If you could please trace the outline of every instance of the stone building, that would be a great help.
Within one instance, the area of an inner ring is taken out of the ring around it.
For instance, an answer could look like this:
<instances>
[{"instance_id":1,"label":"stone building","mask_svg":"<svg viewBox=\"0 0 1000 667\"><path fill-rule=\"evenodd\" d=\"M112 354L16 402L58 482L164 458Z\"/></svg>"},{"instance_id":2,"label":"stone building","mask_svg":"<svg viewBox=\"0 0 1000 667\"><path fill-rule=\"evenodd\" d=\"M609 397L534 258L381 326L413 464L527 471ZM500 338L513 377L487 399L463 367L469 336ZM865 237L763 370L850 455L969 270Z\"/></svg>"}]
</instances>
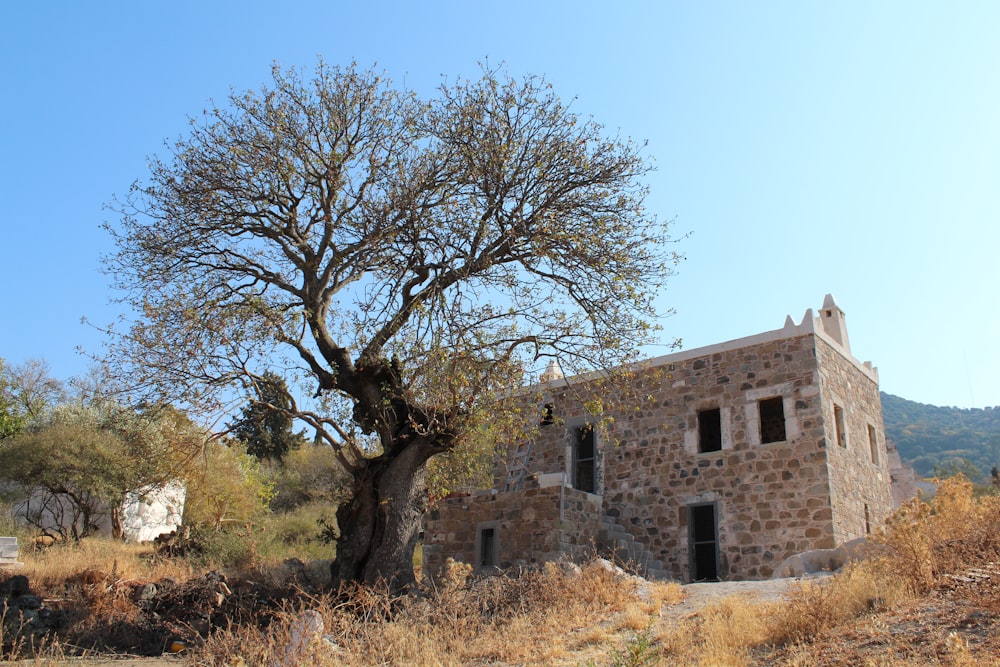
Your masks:
<instances>
[{"instance_id":1,"label":"stone building","mask_svg":"<svg viewBox=\"0 0 1000 667\"><path fill-rule=\"evenodd\" d=\"M443 501L425 522L424 564L432 575L449 556L482 569L534 564L610 550L648 576L687 580L767 578L786 557L807 550L832 547L867 534L892 511L893 501L876 369L852 357L843 312L828 294L817 317L810 308L797 326L789 316L781 329L706 347L675 353L644 362L630 384L636 398L609 402L617 407L597 418L587 413L580 389L595 381L565 377L551 366L538 386L526 391L538 405L540 424L528 442L520 443L498 473L494 489Z\"/></svg>"}]
</instances>

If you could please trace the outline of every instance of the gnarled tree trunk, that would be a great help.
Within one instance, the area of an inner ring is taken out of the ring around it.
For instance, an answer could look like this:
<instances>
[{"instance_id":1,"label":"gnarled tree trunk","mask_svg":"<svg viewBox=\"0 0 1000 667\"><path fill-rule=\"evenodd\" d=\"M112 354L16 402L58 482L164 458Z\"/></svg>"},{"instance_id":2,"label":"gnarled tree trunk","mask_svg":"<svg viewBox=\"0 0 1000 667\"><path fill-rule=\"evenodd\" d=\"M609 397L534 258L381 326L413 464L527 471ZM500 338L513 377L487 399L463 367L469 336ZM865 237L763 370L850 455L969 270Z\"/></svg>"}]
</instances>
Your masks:
<instances>
[{"instance_id":1,"label":"gnarled tree trunk","mask_svg":"<svg viewBox=\"0 0 1000 667\"><path fill-rule=\"evenodd\" d=\"M379 458L368 461L355 475L353 497L337 509L339 535L336 558L331 566L332 584L336 586L343 582L354 581L371 584L386 582L392 591L401 591L414 585L413 556L419 533L419 522L427 506L426 463L435 450L426 444L412 443L390 459Z\"/></svg>"}]
</instances>

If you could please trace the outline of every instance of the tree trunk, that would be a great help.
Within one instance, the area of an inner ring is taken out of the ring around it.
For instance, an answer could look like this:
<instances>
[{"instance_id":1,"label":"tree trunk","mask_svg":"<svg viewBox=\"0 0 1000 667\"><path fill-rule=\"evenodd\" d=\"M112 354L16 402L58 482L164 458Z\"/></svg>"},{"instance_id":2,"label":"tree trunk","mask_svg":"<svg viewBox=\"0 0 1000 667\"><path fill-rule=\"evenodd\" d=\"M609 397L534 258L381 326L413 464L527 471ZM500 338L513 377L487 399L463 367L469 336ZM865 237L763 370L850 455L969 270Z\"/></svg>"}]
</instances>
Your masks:
<instances>
[{"instance_id":1,"label":"tree trunk","mask_svg":"<svg viewBox=\"0 0 1000 667\"><path fill-rule=\"evenodd\" d=\"M406 447L391 459L379 458L372 460L355 475L353 497L337 509L339 534L335 561L331 564L332 586L351 581L372 585L385 582L392 592L402 592L416 583L413 568L413 554L419 535L419 523L427 505L426 480L426 463L433 451L429 446L414 443Z\"/></svg>"},{"instance_id":2,"label":"tree trunk","mask_svg":"<svg viewBox=\"0 0 1000 667\"><path fill-rule=\"evenodd\" d=\"M124 541L124 531L122 515L122 506L119 504L111 507L110 514L110 518L112 537L115 540Z\"/></svg>"}]
</instances>

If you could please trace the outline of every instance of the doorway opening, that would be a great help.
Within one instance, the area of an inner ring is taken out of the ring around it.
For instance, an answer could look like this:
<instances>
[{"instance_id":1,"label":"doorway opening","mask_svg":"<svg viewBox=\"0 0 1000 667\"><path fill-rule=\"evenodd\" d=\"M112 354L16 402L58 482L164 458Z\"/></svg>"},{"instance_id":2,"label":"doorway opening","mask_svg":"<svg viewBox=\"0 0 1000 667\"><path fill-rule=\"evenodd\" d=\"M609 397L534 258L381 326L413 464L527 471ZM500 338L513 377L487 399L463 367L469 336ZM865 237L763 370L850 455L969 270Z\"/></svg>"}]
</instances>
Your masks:
<instances>
[{"instance_id":1,"label":"doorway opening","mask_svg":"<svg viewBox=\"0 0 1000 667\"><path fill-rule=\"evenodd\" d=\"M691 581L700 581L719 580L719 550L718 527L716 507L714 503L693 505L688 507L688 516L691 574Z\"/></svg>"}]
</instances>

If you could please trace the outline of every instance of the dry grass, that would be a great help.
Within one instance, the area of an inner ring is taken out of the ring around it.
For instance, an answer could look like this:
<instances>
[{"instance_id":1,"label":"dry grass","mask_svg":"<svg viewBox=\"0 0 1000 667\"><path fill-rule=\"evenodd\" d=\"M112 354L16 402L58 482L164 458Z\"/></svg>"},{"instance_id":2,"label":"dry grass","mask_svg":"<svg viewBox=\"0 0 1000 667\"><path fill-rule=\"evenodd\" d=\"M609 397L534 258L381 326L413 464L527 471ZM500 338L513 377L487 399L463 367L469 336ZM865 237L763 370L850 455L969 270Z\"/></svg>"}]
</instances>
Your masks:
<instances>
[{"instance_id":1,"label":"dry grass","mask_svg":"<svg viewBox=\"0 0 1000 667\"><path fill-rule=\"evenodd\" d=\"M887 574L884 562L869 561L849 567L836 576L821 580L804 582L795 587L780 601L758 602L752 598L737 596L728 597L706 607L692 617L678 623L662 624L656 638L671 665L684 665L739 667L752 664L754 651L759 648L789 645L807 641L821 632L841 625L874 610L887 608L911 597L906 579Z\"/></svg>"},{"instance_id":2,"label":"dry grass","mask_svg":"<svg viewBox=\"0 0 1000 667\"><path fill-rule=\"evenodd\" d=\"M888 520L885 528L877 538L889 551L898 569L910 579L915 589L921 592L929 591L945 576L971 567L1000 561L1000 496L974 497L972 484L961 476L941 481L931 502L923 502L918 498L905 503L895 515Z\"/></svg>"},{"instance_id":3,"label":"dry grass","mask_svg":"<svg viewBox=\"0 0 1000 667\"><path fill-rule=\"evenodd\" d=\"M675 584L643 584L595 565L579 571L551 564L539 571L527 571L515 576L472 577L469 566L453 562L438 587L422 598L389 598L385 592L357 587L344 596L332 596L309 600L306 606L322 615L325 630L340 648L318 641L308 649L308 664L353 666L370 665L425 665L446 667L497 663L527 665L576 664L576 653L617 640L616 631L648 629L661 604L679 599L680 587ZM291 642L302 614L290 611L267 631L216 633L199 653L198 664L227 665L238 648L244 665L264 665ZM618 619L610 625L602 621L611 617Z\"/></svg>"},{"instance_id":4,"label":"dry grass","mask_svg":"<svg viewBox=\"0 0 1000 667\"><path fill-rule=\"evenodd\" d=\"M322 666L417 665L452 667L495 664L576 667L700 666L753 667L760 665L863 665L873 667L913 667L927 664L1000 666L1000 641L988 636L1000 623L1000 575L988 594L952 599L952 574L1000 561L1000 499L972 497L971 485L959 480L944 482L933 502L906 504L876 540L885 547L880 555L850 566L837 575L800 583L780 601L759 602L747 597L728 597L679 620L662 611L681 600L682 588L675 584L650 584L625 577L593 564L580 570L556 564L507 576L473 577L468 566L453 562L436 587L417 597L392 597L384 590L357 587L334 595L312 595L300 589L263 622L239 622L226 629L217 628L189 656L193 665L271 665L295 653L292 662ZM199 577L192 564L154 559L147 549L93 541L26 556L24 572L43 596L61 596L78 615L74 637L95 638L136 627L138 610L121 583L170 577L182 581ZM290 573L279 567L252 573L257 580L284 581ZM8 635L2 657L34 652ZM50 638L33 653L52 657L67 649ZM323 633L301 631L307 609L316 615L312 622L322 621ZM975 619L999 619L977 635Z\"/></svg>"},{"instance_id":5,"label":"dry grass","mask_svg":"<svg viewBox=\"0 0 1000 667\"><path fill-rule=\"evenodd\" d=\"M62 589L65 583L93 577L100 573L115 580L128 580L135 579L148 580L169 577L183 580L195 576L195 569L188 561L163 559L156 557L152 546L147 544L125 544L109 540L89 539L84 541L30 551L21 555L25 565L17 573L27 575L35 589L45 592Z\"/></svg>"},{"instance_id":6,"label":"dry grass","mask_svg":"<svg viewBox=\"0 0 1000 667\"><path fill-rule=\"evenodd\" d=\"M928 503L916 499L902 507L875 541L886 547L881 555L849 566L835 576L801 583L780 602L756 603L744 598L727 598L678 623L660 624L655 639L662 649L663 664L738 667L761 664L808 665L847 664L902 667L928 664L926 655L907 643L905 632L914 632L921 625L904 614L896 621L905 633L889 632L879 619L881 613L913 604L952 581L949 575L1000 562L1000 499L993 497L974 498L971 484L959 478L943 481L935 498ZM910 638L916 643L929 643L936 662L949 665L1000 665L990 651L971 646L966 635L954 630L942 638L924 639ZM884 646L881 654L852 657L853 645ZM957 613L944 611L937 619L931 613L923 616L925 624L948 620ZM999 598L988 596L979 606L1000 605Z\"/></svg>"}]
</instances>

